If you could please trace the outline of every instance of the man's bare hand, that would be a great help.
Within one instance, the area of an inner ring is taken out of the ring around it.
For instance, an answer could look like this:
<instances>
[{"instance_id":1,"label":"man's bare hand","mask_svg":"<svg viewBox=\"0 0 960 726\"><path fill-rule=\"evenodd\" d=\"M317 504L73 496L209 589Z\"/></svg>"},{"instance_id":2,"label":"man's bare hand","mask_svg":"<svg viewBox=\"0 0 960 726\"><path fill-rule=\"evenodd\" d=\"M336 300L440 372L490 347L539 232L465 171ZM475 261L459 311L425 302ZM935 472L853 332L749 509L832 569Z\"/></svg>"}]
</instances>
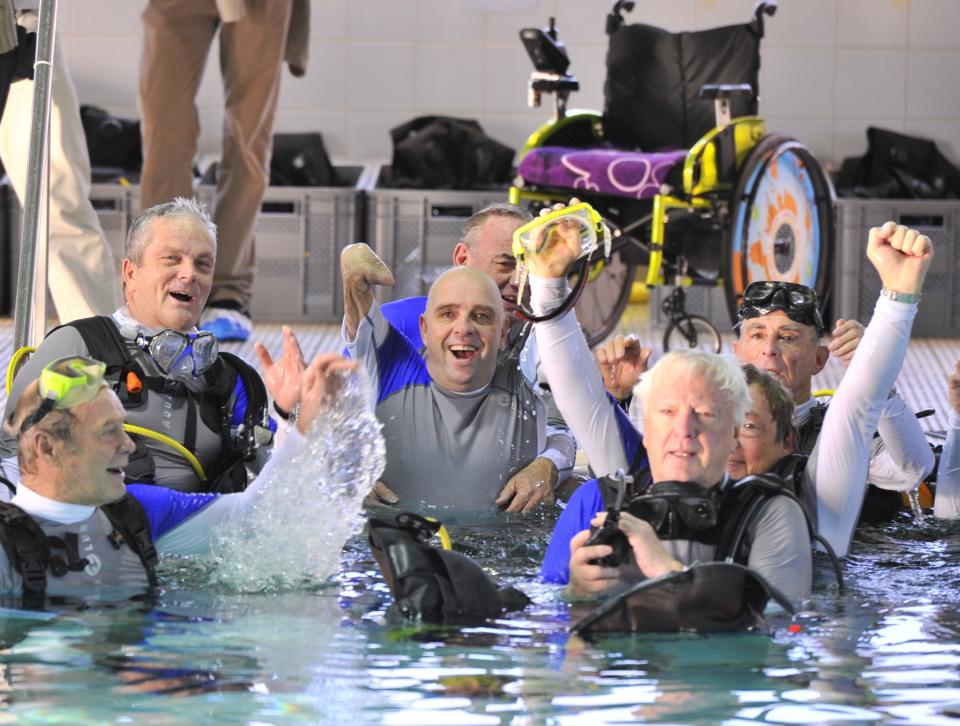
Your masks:
<instances>
[{"instance_id":1,"label":"man's bare hand","mask_svg":"<svg viewBox=\"0 0 960 726\"><path fill-rule=\"evenodd\" d=\"M494 502L499 508L509 504L504 511L509 512L527 512L531 511L544 502L550 503L554 501L553 491L558 479L558 472L555 465L551 460L544 458L537 458L511 478L501 491Z\"/></svg>"},{"instance_id":2,"label":"man's bare hand","mask_svg":"<svg viewBox=\"0 0 960 726\"><path fill-rule=\"evenodd\" d=\"M626 535L631 546L637 565L646 577L653 578L684 569L683 565L667 553L652 526L646 521L638 518L626 512L621 512L618 527Z\"/></svg>"},{"instance_id":3,"label":"man's bare hand","mask_svg":"<svg viewBox=\"0 0 960 726\"><path fill-rule=\"evenodd\" d=\"M954 371L948 376L947 383L948 398L951 406L956 413L960 414L960 360L957 360Z\"/></svg>"},{"instance_id":4,"label":"man's bare hand","mask_svg":"<svg viewBox=\"0 0 960 726\"><path fill-rule=\"evenodd\" d=\"M381 505L395 506L400 503L400 498L388 487L380 481L377 481L371 491L365 498L363 504L365 506L383 506Z\"/></svg>"},{"instance_id":5,"label":"man's bare hand","mask_svg":"<svg viewBox=\"0 0 960 726\"><path fill-rule=\"evenodd\" d=\"M297 428L302 434L306 434L321 411L325 409L339 392L345 381L347 376L357 370L358 362L348 360L335 353L326 353L318 356L305 370L302 377L300 399L301 408L296 423Z\"/></svg>"},{"instance_id":6,"label":"man's bare hand","mask_svg":"<svg viewBox=\"0 0 960 726\"><path fill-rule=\"evenodd\" d=\"M863 336L864 326L856 320L850 320L838 319L832 334L832 339L828 346L830 354L841 362L845 368L848 367Z\"/></svg>"},{"instance_id":7,"label":"man's bare hand","mask_svg":"<svg viewBox=\"0 0 960 726\"><path fill-rule=\"evenodd\" d=\"M878 272L884 287L891 290L908 294L920 294L925 278L934 254L932 242L928 237L914 230L890 221L878 228L872 228L869 233L867 249L867 256Z\"/></svg>"},{"instance_id":8,"label":"man's bare hand","mask_svg":"<svg viewBox=\"0 0 960 726\"><path fill-rule=\"evenodd\" d=\"M263 344L257 341L254 347L259 359L265 386L279 408L290 413L299 401L302 376L306 366L298 340L290 328L284 324L282 331L284 340L282 354L278 360L274 361Z\"/></svg>"},{"instance_id":9,"label":"man's bare hand","mask_svg":"<svg viewBox=\"0 0 960 726\"><path fill-rule=\"evenodd\" d=\"M607 390L615 398L622 401L628 398L640 377L648 369L648 365L653 349L641 347L639 339L634 336L617 335L615 338L598 347L595 353L599 369Z\"/></svg>"},{"instance_id":10,"label":"man's bare hand","mask_svg":"<svg viewBox=\"0 0 960 726\"><path fill-rule=\"evenodd\" d=\"M537 243L534 250L526 250L526 262L531 274L540 278L555 279L565 277L573 263L579 258L582 250L580 223L573 219L561 219L547 225L538 232ZM567 205L557 204L550 209L541 210L541 216L564 209ZM580 200L570 199L570 206L577 204Z\"/></svg>"},{"instance_id":11,"label":"man's bare hand","mask_svg":"<svg viewBox=\"0 0 960 726\"><path fill-rule=\"evenodd\" d=\"M355 338L360 321L369 312L373 299L372 285L394 286L395 282L394 276L389 269L367 244L358 243L349 245L343 249L340 260L344 297L344 316L347 332L351 341Z\"/></svg>"},{"instance_id":12,"label":"man's bare hand","mask_svg":"<svg viewBox=\"0 0 960 726\"><path fill-rule=\"evenodd\" d=\"M570 541L570 572L568 589L574 597L581 598L597 595L620 583L620 568L591 564L595 560L613 553L613 548L609 545L584 546L591 534L590 530L584 530L575 535ZM590 523L594 526L600 526L602 520L595 519Z\"/></svg>"}]
</instances>

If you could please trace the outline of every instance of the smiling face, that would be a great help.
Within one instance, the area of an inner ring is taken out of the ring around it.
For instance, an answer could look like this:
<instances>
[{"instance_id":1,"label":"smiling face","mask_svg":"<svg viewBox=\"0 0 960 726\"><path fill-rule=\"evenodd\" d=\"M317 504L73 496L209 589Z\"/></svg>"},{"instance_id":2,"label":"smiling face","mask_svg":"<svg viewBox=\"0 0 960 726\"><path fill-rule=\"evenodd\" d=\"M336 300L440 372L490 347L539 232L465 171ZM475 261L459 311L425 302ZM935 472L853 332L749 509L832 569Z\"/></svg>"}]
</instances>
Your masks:
<instances>
[{"instance_id":1,"label":"smiling face","mask_svg":"<svg viewBox=\"0 0 960 726\"><path fill-rule=\"evenodd\" d=\"M477 390L492 380L496 366L498 351L505 337L504 314L496 286L484 273L472 268L460 267L445 272L431 287L425 312L420 321L421 333L425 344L427 369L433 380L444 389L456 392L467 392Z\"/></svg>"},{"instance_id":2,"label":"smiling face","mask_svg":"<svg viewBox=\"0 0 960 726\"><path fill-rule=\"evenodd\" d=\"M200 220L188 215L177 217L159 217L151 221L148 232L150 240L144 250L142 264L138 265L128 258L123 261L123 275L127 305L133 318L147 327L189 331L197 325L212 285L214 264L214 246L208 230Z\"/></svg>"},{"instance_id":3,"label":"smiling face","mask_svg":"<svg viewBox=\"0 0 960 726\"><path fill-rule=\"evenodd\" d=\"M752 403L743 423L738 429L737 444L727 461L726 470L733 479L739 479L749 475L758 475L771 471L779 460L793 451L793 436L788 435L778 442L778 426L774 418L766 397L758 385L752 383L749 387Z\"/></svg>"},{"instance_id":4,"label":"smiling face","mask_svg":"<svg viewBox=\"0 0 960 726\"><path fill-rule=\"evenodd\" d=\"M722 477L726 460L736 444L733 406L727 395L720 391L704 376L694 371L685 371L669 379L671 384L652 387L647 396L644 409L644 441L654 482L667 481L695 482L707 487L715 485Z\"/></svg>"},{"instance_id":5,"label":"smiling face","mask_svg":"<svg viewBox=\"0 0 960 726\"><path fill-rule=\"evenodd\" d=\"M516 306L518 288L514 280L516 265L516 260L512 254L512 239L514 231L522 225L522 221L515 216L499 215L492 215L468 235L467 242L458 243L454 250L453 261L456 266L468 266L483 271L493 280L498 289L506 311L511 313Z\"/></svg>"},{"instance_id":6,"label":"smiling face","mask_svg":"<svg viewBox=\"0 0 960 726\"><path fill-rule=\"evenodd\" d=\"M743 363L749 363L777 378L790 392L795 404L802 404L811 397L811 378L824 367L829 354L828 349L820 345L813 327L793 321L782 310L775 310L760 317L748 319L743 322L739 340L734 341L733 348L738 359Z\"/></svg>"}]
</instances>

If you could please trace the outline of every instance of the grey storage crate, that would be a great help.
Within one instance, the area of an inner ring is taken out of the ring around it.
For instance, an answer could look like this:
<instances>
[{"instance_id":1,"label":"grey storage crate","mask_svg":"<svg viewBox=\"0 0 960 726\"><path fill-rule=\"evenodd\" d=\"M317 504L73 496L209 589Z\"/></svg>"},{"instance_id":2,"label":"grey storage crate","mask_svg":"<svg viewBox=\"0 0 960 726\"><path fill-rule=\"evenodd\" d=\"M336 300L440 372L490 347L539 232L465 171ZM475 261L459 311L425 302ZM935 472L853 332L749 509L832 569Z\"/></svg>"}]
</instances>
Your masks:
<instances>
[{"instance_id":1,"label":"grey storage crate","mask_svg":"<svg viewBox=\"0 0 960 726\"><path fill-rule=\"evenodd\" d=\"M722 333L730 331L732 327L723 287L697 285L686 288L686 303L685 308L688 313L699 315L707 319ZM652 289L649 303L651 324L665 327L669 322L669 318L663 314L661 307L663 302L673 291L673 286L662 285Z\"/></svg>"},{"instance_id":2,"label":"grey storage crate","mask_svg":"<svg viewBox=\"0 0 960 726\"><path fill-rule=\"evenodd\" d=\"M870 318L881 287L879 276L865 255L869 230L889 220L914 228L930 237L935 247L936 257L927 275L919 310L912 329L914 336L960 336L960 254L957 249L960 226L960 201L946 200L876 200L840 199L837 205L837 243L835 253L834 296L834 315L840 318L855 318L866 324Z\"/></svg>"},{"instance_id":3,"label":"grey storage crate","mask_svg":"<svg viewBox=\"0 0 960 726\"><path fill-rule=\"evenodd\" d=\"M367 210L369 242L395 275L396 285L392 288L377 288L376 295L381 302L426 294L430 285L440 273L452 266L452 252L464 223L473 214L489 204L507 202L507 189L481 190L438 190L398 189L381 186L387 175L381 168L376 185L368 193Z\"/></svg>"}]
</instances>

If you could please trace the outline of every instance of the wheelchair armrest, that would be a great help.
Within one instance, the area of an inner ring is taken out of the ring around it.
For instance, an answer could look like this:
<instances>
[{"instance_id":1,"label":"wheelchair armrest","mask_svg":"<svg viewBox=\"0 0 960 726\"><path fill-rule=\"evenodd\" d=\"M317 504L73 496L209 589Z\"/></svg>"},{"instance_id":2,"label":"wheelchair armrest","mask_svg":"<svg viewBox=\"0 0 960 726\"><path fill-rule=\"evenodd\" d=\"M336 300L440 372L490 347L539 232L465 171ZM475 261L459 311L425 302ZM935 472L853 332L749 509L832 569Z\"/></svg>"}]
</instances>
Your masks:
<instances>
[{"instance_id":1,"label":"wheelchair armrest","mask_svg":"<svg viewBox=\"0 0 960 726\"><path fill-rule=\"evenodd\" d=\"M735 97L752 97L753 93L752 87L748 84L706 84L701 87L698 97L708 100L727 99Z\"/></svg>"},{"instance_id":2,"label":"wheelchair armrest","mask_svg":"<svg viewBox=\"0 0 960 726\"><path fill-rule=\"evenodd\" d=\"M756 19L762 21L762 15L774 16L776 14L778 7L777 0L758 0L754 8L753 14Z\"/></svg>"},{"instance_id":3,"label":"wheelchair armrest","mask_svg":"<svg viewBox=\"0 0 960 726\"><path fill-rule=\"evenodd\" d=\"M538 92L554 93L561 92L570 92L579 90L579 83L575 76L571 74L563 74L543 73L535 70L531 75L529 84L531 89Z\"/></svg>"}]
</instances>

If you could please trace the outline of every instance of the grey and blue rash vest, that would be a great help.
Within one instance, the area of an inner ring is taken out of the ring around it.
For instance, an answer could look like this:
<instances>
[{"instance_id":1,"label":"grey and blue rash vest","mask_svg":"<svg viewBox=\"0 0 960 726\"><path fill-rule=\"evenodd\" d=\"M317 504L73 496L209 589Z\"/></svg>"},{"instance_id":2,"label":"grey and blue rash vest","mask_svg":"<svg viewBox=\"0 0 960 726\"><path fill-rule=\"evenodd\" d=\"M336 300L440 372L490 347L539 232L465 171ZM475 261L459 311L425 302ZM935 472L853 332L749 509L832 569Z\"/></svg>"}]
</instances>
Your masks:
<instances>
[{"instance_id":1,"label":"grey and blue rash vest","mask_svg":"<svg viewBox=\"0 0 960 726\"><path fill-rule=\"evenodd\" d=\"M495 498L513 475L530 463L545 448L546 406L532 390L515 362L497 367L493 382L477 391L462 394L443 390L430 378L425 360L407 338L387 322L375 300L369 312L360 324L355 341L346 341L350 355L364 364L372 379L377 416L383 427L388 462L381 480L409 506L419 502L466 511L491 509Z\"/></svg>"}]
</instances>

